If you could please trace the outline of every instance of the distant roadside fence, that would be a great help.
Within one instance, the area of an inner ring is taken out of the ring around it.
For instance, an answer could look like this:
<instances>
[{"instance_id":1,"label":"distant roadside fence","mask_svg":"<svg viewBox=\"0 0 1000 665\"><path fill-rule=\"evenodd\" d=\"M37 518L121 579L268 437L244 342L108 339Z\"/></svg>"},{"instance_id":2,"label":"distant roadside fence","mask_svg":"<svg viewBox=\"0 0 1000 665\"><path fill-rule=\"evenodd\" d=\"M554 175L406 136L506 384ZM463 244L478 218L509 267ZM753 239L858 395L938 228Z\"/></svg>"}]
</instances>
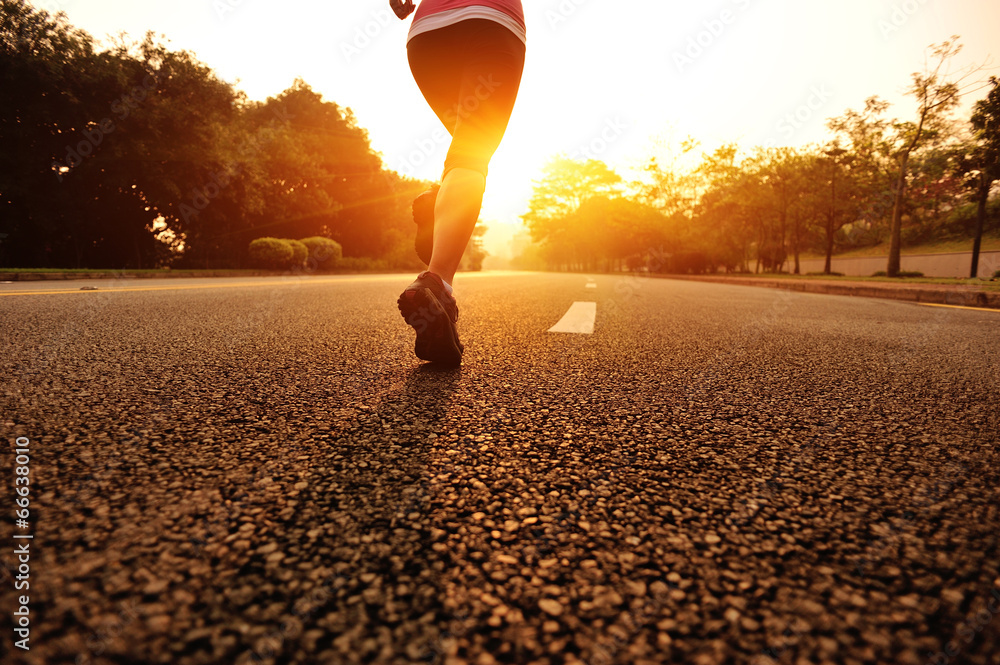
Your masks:
<instances>
[{"instance_id":1,"label":"distant roadside fence","mask_svg":"<svg viewBox=\"0 0 1000 665\"><path fill-rule=\"evenodd\" d=\"M919 272L928 277L943 277L968 278L971 266L972 252L958 252L954 253L902 255L901 260L901 270L909 272ZM832 271L848 276L869 276L886 269L888 257L870 257L832 258ZM978 278L989 279L1000 269L1000 251L980 252ZM802 274L824 272L824 259L819 259L801 259L800 265Z\"/></svg>"}]
</instances>

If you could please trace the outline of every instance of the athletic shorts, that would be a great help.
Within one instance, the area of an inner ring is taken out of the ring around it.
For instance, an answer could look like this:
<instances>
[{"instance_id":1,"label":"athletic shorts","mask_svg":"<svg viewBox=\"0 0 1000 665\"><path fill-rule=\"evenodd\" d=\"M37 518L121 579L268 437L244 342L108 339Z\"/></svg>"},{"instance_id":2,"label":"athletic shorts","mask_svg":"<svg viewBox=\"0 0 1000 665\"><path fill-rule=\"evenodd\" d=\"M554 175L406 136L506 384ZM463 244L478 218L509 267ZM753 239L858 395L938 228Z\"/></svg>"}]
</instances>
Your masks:
<instances>
[{"instance_id":1,"label":"athletic shorts","mask_svg":"<svg viewBox=\"0 0 1000 665\"><path fill-rule=\"evenodd\" d=\"M506 130L519 88L525 60L525 45L516 35L499 23L486 19L469 19L449 26L416 35L409 42L407 48L410 68L416 82L426 100L452 137L444 168L444 174L454 168L466 168L487 174L489 164Z\"/></svg>"}]
</instances>

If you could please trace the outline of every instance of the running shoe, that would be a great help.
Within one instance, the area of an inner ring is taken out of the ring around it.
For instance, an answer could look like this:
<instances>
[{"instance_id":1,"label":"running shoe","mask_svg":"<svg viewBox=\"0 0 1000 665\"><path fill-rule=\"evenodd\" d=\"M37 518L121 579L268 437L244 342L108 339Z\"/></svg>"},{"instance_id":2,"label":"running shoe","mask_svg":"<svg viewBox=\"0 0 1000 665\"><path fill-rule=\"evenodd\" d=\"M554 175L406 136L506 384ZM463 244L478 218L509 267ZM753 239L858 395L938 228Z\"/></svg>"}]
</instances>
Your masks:
<instances>
[{"instance_id":1,"label":"running shoe","mask_svg":"<svg viewBox=\"0 0 1000 665\"><path fill-rule=\"evenodd\" d=\"M415 249L418 256L425 264L430 265L433 246L434 212L439 185L434 185L433 187L421 194L412 203L412 215L417 228L415 243Z\"/></svg>"},{"instance_id":2,"label":"running shoe","mask_svg":"<svg viewBox=\"0 0 1000 665\"><path fill-rule=\"evenodd\" d=\"M461 363L464 347L459 339L456 325L458 317L457 301L447 291L442 280L438 275L425 271L400 295L397 302L399 310L408 325L414 328L416 333L415 354L420 359L445 365L456 366Z\"/></svg>"}]
</instances>

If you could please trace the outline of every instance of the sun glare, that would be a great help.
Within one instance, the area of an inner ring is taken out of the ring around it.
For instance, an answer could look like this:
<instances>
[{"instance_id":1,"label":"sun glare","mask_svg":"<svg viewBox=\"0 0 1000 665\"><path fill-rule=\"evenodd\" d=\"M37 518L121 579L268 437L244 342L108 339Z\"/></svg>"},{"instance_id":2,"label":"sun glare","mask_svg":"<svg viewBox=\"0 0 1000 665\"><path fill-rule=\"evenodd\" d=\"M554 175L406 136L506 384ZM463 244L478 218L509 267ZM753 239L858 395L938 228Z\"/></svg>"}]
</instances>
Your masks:
<instances>
[{"instance_id":1,"label":"sun glare","mask_svg":"<svg viewBox=\"0 0 1000 665\"><path fill-rule=\"evenodd\" d=\"M708 152L726 142L737 142L748 151L754 146L806 145L826 140L826 120L878 94L906 114L909 102L903 93L911 72L920 67L926 47L957 33L964 39L963 64L983 62L995 47L995 26L1000 24L1000 3L966 0L949 3L873 3L868 0L847 0L838 4L722 0L711 3L629 3L525 2L529 49L521 92L505 139L493 162L482 218L494 224L517 224L531 193L531 182L554 154L604 161L622 174L638 169L654 154L656 138L667 132L693 136ZM236 82L254 100L276 95L301 77L328 100L352 109L388 167L410 177L437 180L447 151L447 141L433 141L442 129L416 89L405 58L408 23L395 20L385 2L318 4L307 14L269 11L261 4L226 2L224 13L213 9L217 3L182 0L169 7L110 0L99 3L62 3L72 23L100 38L126 31L137 39L149 29L169 39L171 48L190 50L227 81Z\"/></svg>"}]
</instances>

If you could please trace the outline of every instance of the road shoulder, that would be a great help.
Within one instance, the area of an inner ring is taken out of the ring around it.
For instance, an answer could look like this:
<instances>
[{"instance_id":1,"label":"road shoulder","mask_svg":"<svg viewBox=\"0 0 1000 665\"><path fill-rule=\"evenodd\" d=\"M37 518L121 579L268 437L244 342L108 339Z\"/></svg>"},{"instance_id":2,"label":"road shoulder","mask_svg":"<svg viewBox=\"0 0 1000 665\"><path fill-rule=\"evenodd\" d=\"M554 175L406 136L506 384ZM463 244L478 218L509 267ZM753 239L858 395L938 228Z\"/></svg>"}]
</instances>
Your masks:
<instances>
[{"instance_id":1,"label":"road shoulder","mask_svg":"<svg viewBox=\"0 0 1000 665\"><path fill-rule=\"evenodd\" d=\"M899 300L919 303L994 309L1000 310L1000 292L988 291L969 285L897 284L884 282L800 279L713 275L662 275L663 278L791 290L799 292Z\"/></svg>"}]
</instances>

